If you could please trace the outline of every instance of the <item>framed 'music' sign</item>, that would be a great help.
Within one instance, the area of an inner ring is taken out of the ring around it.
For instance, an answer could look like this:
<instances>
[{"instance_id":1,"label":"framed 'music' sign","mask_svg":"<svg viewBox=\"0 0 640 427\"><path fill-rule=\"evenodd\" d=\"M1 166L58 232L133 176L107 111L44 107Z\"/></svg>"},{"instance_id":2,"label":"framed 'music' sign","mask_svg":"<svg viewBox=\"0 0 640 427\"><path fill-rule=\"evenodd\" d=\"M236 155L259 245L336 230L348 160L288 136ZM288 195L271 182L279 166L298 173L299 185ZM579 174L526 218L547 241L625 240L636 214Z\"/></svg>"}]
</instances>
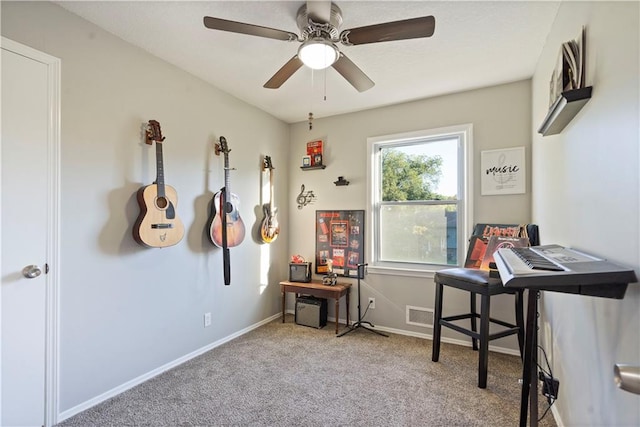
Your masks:
<instances>
[{"instance_id":1,"label":"framed 'music' sign","mask_svg":"<svg viewBox=\"0 0 640 427\"><path fill-rule=\"evenodd\" d=\"M316 210L316 239L315 270L316 274L325 274L332 272L340 276L353 277L358 277L357 263L364 263L364 210L356 210L348 211ZM331 264L331 272L329 269Z\"/></svg>"}]
</instances>

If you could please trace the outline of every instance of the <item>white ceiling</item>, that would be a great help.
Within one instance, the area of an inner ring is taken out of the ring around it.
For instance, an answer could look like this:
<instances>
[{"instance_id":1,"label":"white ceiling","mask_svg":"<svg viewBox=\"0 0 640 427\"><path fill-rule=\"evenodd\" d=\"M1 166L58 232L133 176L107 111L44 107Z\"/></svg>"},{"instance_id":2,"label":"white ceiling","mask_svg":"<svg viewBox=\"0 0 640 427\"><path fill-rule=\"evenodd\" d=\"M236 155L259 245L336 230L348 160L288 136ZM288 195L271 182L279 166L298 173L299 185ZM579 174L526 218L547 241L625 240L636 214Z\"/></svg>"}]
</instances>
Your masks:
<instances>
[{"instance_id":1,"label":"white ceiling","mask_svg":"<svg viewBox=\"0 0 640 427\"><path fill-rule=\"evenodd\" d=\"M335 1L342 11L344 29L422 16L433 15L437 21L433 37L353 46L337 45L340 49L377 84L371 89L360 94L333 69L312 72L306 66L300 69L278 89L266 89L262 86L283 64L296 54L299 43L282 41L207 29L203 24L203 17L208 16L249 23L298 33L295 14L304 1L59 1L59 5L152 54L289 123L304 121L311 110L317 118L525 79L531 77L560 3L556 1Z\"/></svg>"}]
</instances>

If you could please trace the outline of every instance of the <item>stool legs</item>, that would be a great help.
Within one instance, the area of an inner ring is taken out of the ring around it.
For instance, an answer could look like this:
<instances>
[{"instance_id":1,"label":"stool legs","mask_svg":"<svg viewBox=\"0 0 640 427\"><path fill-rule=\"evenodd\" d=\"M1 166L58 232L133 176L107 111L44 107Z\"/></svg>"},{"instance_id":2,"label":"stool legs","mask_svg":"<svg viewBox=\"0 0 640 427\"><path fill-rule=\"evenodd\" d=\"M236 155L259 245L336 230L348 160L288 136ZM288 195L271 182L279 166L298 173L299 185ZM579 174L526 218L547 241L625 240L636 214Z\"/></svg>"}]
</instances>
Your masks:
<instances>
[{"instance_id":1,"label":"stool legs","mask_svg":"<svg viewBox=\"0 0 640 427\"><path fill-rule=\"evenodd\" d=\"M441 335L441 325L440 321L442 317L443 293L443 285L439 283L436 283L435 305L434 310L433 332L432 355L432 361L437 362L439 358Z\"/></svg>"},{"instance_id":2,"label":"stool legs","mask_svg":"<svg viewBox=\"0 0 640 427\"><path fill-rule=\"evenodd\" d=\"M486 388L487 384L488 357L489 339L490 297L489 295L482 295L481 300L480 336L479 360L478 371L479 372L478 383L478 388Z\"/></svg>"},{"instance_id":3,"label":"stool legs","mask_svg":"<svg viewBox=\"0 0 640 427\"><path fill-rule=\"evenodd\" d=\"M470 315L471 329L474 333L477 332L476 318L477 318L476 295L474 292L470 292ZM478 351L478 341L476 338L472 338L472 347L474 351Z\"/></svg>"}]
</instances>

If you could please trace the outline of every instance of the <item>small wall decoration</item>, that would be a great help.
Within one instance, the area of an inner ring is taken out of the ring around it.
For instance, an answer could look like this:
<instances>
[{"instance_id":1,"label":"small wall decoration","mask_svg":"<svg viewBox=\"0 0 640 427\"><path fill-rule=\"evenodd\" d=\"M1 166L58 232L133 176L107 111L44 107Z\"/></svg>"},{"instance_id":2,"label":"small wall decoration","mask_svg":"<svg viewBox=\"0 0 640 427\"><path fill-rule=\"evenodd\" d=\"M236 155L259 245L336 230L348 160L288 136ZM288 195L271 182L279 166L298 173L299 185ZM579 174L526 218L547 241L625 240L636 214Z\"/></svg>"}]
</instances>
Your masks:
<instances>
[{"instance_id":1,"label":"small wall decoration","mask_svg":"<svg viewBox=\"0 0 640 427\"><path fill-rule=\"evenodd\" d=\"M348 277L358 277L358 271L357 264L364 262L364 210L344 211L317 210L316 215L316 251L315 270L316 274L325 274L332 272L338 275Z\"/></svg>"},{"instance_id":2,"label":"small wall decoration","mask_svg":"<svg viewBox=\"0 0 640 427\"><path fill-rule=\"evenodd\" d=\"M305 186L303 183L301 186L301 191L298 196L297 195L296 201L298 204L298 209L301 209L309 204L314 202L316 198L316 197L312 190L305 191Z\"/></svg>"},{"instance_id":3,"label":"small wall decoration","mask_svg":"<svg viewBox=\"0 0 640 427\"><path fill-rule=\"evenodd\" d=\"M481 195L521 194L526 192L525 171L525 147L518 147L514 148L481 151Z\"/></svg>"}]
</instances>

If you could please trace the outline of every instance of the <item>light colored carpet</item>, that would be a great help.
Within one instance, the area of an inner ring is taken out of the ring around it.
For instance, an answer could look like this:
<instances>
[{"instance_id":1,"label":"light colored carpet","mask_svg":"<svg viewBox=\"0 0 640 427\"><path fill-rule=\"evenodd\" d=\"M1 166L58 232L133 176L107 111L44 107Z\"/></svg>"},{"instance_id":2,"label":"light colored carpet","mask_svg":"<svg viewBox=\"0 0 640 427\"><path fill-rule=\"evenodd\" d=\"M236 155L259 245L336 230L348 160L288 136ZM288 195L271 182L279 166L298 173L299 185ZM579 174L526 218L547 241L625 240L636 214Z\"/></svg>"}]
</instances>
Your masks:
<instances>
[{"instance_id":1,"label":"light colored carpet","mask_svg":"<svg viewBox=\"0 0 640 427\"><path fill-rule=\"evenodd\" d=\"M490 353L487 389L477 388L477 353L466 347L442 344L439 363L431 362L431 340L392 334L387 338L360 328L338 339L334 334L333 323L321 330L294 324L292 315L287 315L285 324L278 319L229 342L63 422L60 426L258 426L516 426L519 422L521 362L519 358L497 353ZM550 412L540 423L541 427L556 427ZM547 407L541 395L540 416Z\"/></svg>"}]
</instances>

